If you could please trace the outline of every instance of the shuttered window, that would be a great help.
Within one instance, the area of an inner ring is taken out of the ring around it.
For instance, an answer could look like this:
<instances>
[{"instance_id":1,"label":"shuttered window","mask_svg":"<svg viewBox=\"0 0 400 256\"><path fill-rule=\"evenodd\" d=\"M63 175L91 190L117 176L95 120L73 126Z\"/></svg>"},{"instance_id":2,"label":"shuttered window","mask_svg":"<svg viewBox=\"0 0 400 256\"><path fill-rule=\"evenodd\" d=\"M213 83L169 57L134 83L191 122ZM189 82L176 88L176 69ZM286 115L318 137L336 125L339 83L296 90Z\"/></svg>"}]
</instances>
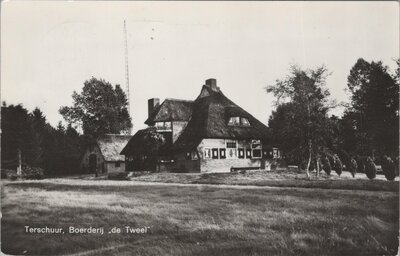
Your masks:
<instances>
[{"instance_id":1,"label":"shuttered window","mask_svg":"<svg viewBox=\"0 0 400 256\"><path fill-rule=\"evenodd\" d=\"M244 149L243 148L239 148L238 151L238 156L241 160L242 159L245 157Z\"/></svg>"},{"instance_id":2,"label":"shuttered window","mask_svg":"<svg viewBox=\"0 0 400 256\"><path fill-rule=\"evenodd\" d=\"M226 157L226 149L224 148L220 148L219 151L220 155L220 159L225 159Z\"/></svg>"},{"instance_id":3,"label":"shuttered window","mask_svg":"<svg viewBox=\"0 0 400 256\"><path fill-rule=\"evenodd\" d=\"M246 149L246 158L251 158L252 152L252 150L250 149Z\"/></svg>"},{"instance_id":4,"label":"shuttered window","mask_svg":"<svg viewBox=\"0 0 400 256\"><path fill-rule=\"evenodd\" d=\"M210 159L211 157L211 149L209 148L204 148L204 159Z\"/></svg>"},{"instance_id":5,"label":"shuttered window","mask_svg":"<svg viewBox=\"0 0 400 256\"><path fill-rule=\"evenodd\" d=\"M218 149L217 148L213 148L212 151L212 158L214 159L218 159Z\"/></svg>"}]
</instances>

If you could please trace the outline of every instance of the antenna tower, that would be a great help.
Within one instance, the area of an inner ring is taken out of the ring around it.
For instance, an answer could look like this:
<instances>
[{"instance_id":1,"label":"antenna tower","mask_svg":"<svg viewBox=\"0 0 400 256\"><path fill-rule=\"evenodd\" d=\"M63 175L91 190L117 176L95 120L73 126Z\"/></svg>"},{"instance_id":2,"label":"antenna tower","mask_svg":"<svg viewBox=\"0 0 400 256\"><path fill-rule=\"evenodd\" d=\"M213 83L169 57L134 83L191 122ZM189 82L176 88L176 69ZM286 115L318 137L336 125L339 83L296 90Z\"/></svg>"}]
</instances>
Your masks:
<instances>
[{"instance_id":1,"label":"antenna tower","mask_svg":"<svg viewBox=\"0 0 400 256\"><path fill-rule=\"evenodd\" d=\"M128 52L127 34L126 23L126 22L124 19L124 36L125 54L125 64L126 86L126 90L128 105L128 111L129 115L131 114L130 107L130 98L129 81L129 69Z\"/></svg>"}]
</instances>

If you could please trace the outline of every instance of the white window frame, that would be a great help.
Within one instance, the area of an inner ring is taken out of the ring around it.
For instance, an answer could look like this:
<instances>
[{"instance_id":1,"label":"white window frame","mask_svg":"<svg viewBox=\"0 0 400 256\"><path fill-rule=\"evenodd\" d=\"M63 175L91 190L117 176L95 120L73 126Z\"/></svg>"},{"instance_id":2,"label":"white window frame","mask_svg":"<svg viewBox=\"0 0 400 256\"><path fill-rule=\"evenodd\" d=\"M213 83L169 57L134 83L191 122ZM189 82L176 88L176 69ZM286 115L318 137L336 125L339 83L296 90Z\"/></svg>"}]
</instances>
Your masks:
<instances>
[{"instance_id":1,"label":"white window frame","mask_svg":"<svg viewBox=\"0 0 400 256\"><path fill-rule=\"evenodd\" d=\"M273 158L276 159L280 159L281 157L281 150L278 148L273 148Z\"/></svg>"},{"instance_id":2,"label":"white window frame","mask_svg":"<svg viewBox=\"0 0 400 256\"><path fill-rule=\"evenodd\" d=\"M157 130L158 131L171 131L172 129L172 122L168 121L163 122L162 120L161 122L157 122L155 123L155 127Z\"/></svg>"},{"instance_id":3,"label":"white window frame","mask_svg":"<svg viewBox=\"0 0 400 256\"><path fill-rule=\"evenodd\" d=\"M251 157L254 159L261 159L262 157L262 147L261 140L257 140L253 139L251 142ZM260 151L260 152L259 156L254 156L254 151L256 150Z\"/></svg>"},{"instance_id":4,"label":"white window frame","mask_svg":"<svg viewBox=\"0 0 400 256\"><path fill-rule=\"evenodd\" d=\"M245 126L251 126L249 120L248 119L244 117L240 117L240 125Z\"/></svg>"},{"instance_id":5,"label":"white window frame","mask_svg":"<svg viewBox=\"0 0 400 256\"><path fill-rule=\"evenodd\" d=\"M225 142L225 147L228 148L237 148L238 147L238 143L237 140L232 140L226 139ZM235 143L235 147L228 147L228 143Z\"/></svg>"},{"instance_id":6,"label":"white window frame","mask_svg":"<svg viewBox=\"0 0 400 256\"><path fill-rule=\"evenodd\" d=\"M225 142L225 149L226 147L225 155L226 159L237 159L238 157L238 142L239 141L235 140L226 139ZM233 144L234 142L235 147L228 147L228 143ZM231 157L229 151L232 151L233 153L233 155Z\"/></svg>"},{"instance_id":7,"label":"white window frame","mask_svg":"<svg viewBox=\"0 0 400 256\"><path fill-rule=\"evenodd\" d=\"M211 148L204 148L203 153L203 158L206 159L212 159L212 152ZM208 154L206 153L208 150Z\"/></svg>"},{"instance_id":8,"label":"white window frame","mask_svg":"<svg viewBox=\"0 0 400 256\"><path fill-rule=\"evenodd\" d=\"M238 126L242 123L240 123L241 121L239 116L234 116L230 117L230 118L228 122L228 125L237 126Z\"/></svg>"}]
</instances>

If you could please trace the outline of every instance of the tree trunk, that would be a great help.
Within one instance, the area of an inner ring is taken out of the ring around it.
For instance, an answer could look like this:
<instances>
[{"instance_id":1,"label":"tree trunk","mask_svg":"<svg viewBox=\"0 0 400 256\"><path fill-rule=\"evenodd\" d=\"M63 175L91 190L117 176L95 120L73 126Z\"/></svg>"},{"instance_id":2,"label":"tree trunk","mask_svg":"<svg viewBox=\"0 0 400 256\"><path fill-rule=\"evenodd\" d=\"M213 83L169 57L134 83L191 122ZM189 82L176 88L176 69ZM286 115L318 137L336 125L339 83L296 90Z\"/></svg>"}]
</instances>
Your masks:
<instances>
[{"instance_id":1,"label":"tree trunk","mask_svg":"<svg viewBox=\"0 0 400 256\"><path fill-rule=\"evenodd\" d=\"M318 157L316 159L316 167L317 173L316 174L318 178L320 174L320 161Z\"/></svg>"},{"instance_id":2,"label":"tree trunk","mask_svg":"<svg viewBox=\"0 0 400 256\"><path fill-rule=\"evenodd\" d=\"M310 108L310 104L308 101L307 108L308 117L307 128L308 142L309 158L306 170L307 177L310 178L309 169L311 163L312 157L312 143L310 131L310 121L311 123L310 117L311 113Z\"/></svg>"},{"instance_id":3,"label":"tree trunk","mask_svg":"<svg viewBox=\"0 0 400 256\"><path fill-rule=\"evenodd\" d=\"M17 171L17 175L20 176L22 175L22 166L21 155L21 151L18 147L18 153L17 151L18 157L18 162Z\"/></svg>"},{"instance_id":4,"label":"tree trunk","mask_svg":"<svg viewBox=\"0 0 400 256\"><path fill-rule=\"evenodd\" d=\"M312 158L312 142L310 138L308 144L309 148L309 156L308 163L306 169L306 173L308 178L310 177L309 170Z\"/></svg>"}]
</instances>

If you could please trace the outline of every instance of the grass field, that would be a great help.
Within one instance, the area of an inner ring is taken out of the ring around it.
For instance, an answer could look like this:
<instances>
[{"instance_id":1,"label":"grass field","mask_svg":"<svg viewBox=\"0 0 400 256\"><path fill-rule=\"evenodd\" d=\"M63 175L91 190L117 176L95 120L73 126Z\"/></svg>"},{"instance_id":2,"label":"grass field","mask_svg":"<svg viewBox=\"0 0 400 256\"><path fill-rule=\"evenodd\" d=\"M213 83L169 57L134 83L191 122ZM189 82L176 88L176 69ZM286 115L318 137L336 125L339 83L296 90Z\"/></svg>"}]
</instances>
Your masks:
<instances>
[{"instance_id":1,"label":"grass field","mask_svg":"<svg viewBox=\"0 0 400 256\"><path fill-rule=\"evenodd\" d=\"M399 216L399 206L398 181L390 182L380 180L368 181L343 179L334 179L328 189L300 187L263 187L258 184L254 186L226 186L189 184L180 186L173 184L141 183L137 181L82 180L76 179L51 179L39 181L2 182L2 251L9 254L44 255L68 254L87 255L304 255L396 255L398 246ZM106 234L28 234L24 232L26 224L33 227L63 227L66 231L68 226L83 227L105 227ZM108 234L108 230L115 226L122 228L127 225L134 227L149 227L147 234ZM366 189L360 190L359 182L369 184L373 191ZM251 179L247 177L241 181L250 184ZM386 189L391 186L398 189Z\"/></svg>"},{"instance_id":2,"label":"grass field","mask_svg":"<svg viewBox=\"0 0 400 256\"><path fill-rule=\"evenodd\" d=\"M388 182L383 175L379 175L371 182L364 173L357 173L354 178L347 172L343 172L340 177L334 172L329 176L322 172L318 178L315 173L311 174L310 178L306 177L305 173L285 170L269 171L253 171L242 174L240 173L235 174L229 173L210 173L198 174L194 173L188 174L160 173L152 173L131 178L131 180L136 181L172 183L195 184L215 184L238 185L272 186L275 187L291 187L314 188L364 190L377 191L375 190L394 191L399 191L399 182ZM399 177L396 177L395 181L399 181Z\"/></svg>"}]
</instances>

